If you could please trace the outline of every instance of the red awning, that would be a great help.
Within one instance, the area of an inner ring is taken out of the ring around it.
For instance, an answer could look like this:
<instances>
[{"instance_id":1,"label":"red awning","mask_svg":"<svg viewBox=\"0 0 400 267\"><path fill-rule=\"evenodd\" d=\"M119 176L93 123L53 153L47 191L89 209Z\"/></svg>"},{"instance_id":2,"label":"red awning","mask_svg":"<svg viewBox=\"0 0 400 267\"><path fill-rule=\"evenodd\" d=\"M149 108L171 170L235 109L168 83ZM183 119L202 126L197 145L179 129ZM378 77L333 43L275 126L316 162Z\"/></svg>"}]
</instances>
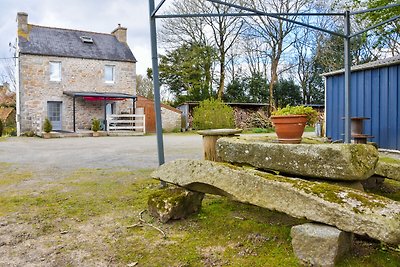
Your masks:
<instances>
[{"instance_id":1,"label":"red awning","mask_svg":"<svg viewBox=\"0 0 400 267\"><path fill-rule=\"evenodd\" d=\"M97 97L89 96L85 96L82 98L86 101L102 101L107 100L120 101L125 100L125 98L121 98L107 97Z\"/></svg>"}]
</instances>

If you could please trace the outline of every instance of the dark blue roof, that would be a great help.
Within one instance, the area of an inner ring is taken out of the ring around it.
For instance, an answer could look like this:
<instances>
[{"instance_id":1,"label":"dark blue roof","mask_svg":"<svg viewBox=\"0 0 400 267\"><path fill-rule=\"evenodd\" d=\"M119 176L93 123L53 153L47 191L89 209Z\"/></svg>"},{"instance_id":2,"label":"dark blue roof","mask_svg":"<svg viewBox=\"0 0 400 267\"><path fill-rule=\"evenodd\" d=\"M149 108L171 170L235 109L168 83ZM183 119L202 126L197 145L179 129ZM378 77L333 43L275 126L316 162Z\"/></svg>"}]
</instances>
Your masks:
<instances>
[{"instance_id":1,"label":"dark blue roof","mask_svg":"<svg viewBox=\"0 0 400 267\"><path fill-rule=\"evenodd\" d=\"M117 61L137 62L136 61L135 57L126 43L119 42L115 36L111 34L99 33L75 30L46 27L34 25L28 25L29 29L28 39L26 39L24 35L18 35L20 51L23 54L43 55L54 56L81 58ZM81 36L91 37L93 39L93 43L85 43L81 40Z\"/></svg>"}]
</instances>

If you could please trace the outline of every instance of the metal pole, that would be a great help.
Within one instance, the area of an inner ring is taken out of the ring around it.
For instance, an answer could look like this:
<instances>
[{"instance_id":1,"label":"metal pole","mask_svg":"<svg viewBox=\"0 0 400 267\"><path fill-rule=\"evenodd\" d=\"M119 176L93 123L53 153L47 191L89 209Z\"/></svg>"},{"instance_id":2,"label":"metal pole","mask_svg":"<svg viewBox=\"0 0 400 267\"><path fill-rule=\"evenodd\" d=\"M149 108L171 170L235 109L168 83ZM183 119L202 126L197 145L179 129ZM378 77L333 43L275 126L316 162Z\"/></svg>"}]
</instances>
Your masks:
<instances>
[{"instance_id":1,"label":"metal pole","mask_svg":"<svg viewBox=\"0 0 400 267\"><path fill-rule=\"evenodd\" d=\"M75 115L76 111L76 105L75 107L76 98L74 94L73 99L73 131L76 132L76 113Z\"/></svg>"},{"instance_id":2,"label":"metal pole","mask_svg":"<svg viewBox=\"0 0 400 267\"><path fill-rule=\"evenodd\" d=\"M163 165L165 163L164 154L164 150L162 130L161 110L160 91L159 75L158 62L157 41L156 30L156 24L155 17L152 15L155 9L154 0L149 0L149 9L150 27L151 41L152 63L153 74L154 96L154 104L156 120L156 129L157 137L158 153L159 165ZM161 185L164 186L166 182L161 182Z\"/></svg>"},{"instance_id":3,"label":"metal pole","mask_svg":"<svg viewBox=\"0 0 400 267\"><path fill-rule=\"evenodd\" d=\"M105 96L104 99L104 118L103 123L104 127L103 130L106 130L107 118L107 100Z\"/></svg>"},{"instance_id":4,"label":"metal pole","mask_svg":"<svg viewBox=\"0 0 400 267\"><path fill-rule=\"evenodd\" d=\"M345 15L345 19L344 32L346 37L344 39L344 45L345 67L345 122L345 143L351 143L351 123L350 119L351 111L350 107L351 103L351 64L352 60L351 59L350 40L351 40L350 36L351 32L350 25L350 12L346 10Z\"/></svg>"}]
</instances>

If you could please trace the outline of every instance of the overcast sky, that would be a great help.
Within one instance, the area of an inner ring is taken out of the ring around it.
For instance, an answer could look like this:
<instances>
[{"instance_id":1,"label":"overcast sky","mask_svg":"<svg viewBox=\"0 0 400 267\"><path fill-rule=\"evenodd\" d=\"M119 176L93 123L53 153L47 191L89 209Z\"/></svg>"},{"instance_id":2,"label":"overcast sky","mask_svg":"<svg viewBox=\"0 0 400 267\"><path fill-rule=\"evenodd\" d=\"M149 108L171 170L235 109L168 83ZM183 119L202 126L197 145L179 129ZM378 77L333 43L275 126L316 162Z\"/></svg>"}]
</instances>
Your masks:
<instances>
[{"instance_id":1,"label":"overcast sky","mask_svg":"<svg viewBox=\"0 0 400 267\"><path fill-rule=\"evenodd\" d=\"M28 23L32 24L62 28L83 30L109 33L116 28L119 22L124 27L128 27L128 44L137 60L137 74L145 74L147 68L151 66L150 35L149 37L148 0L32 0L0 0L0 8L1 12L0 21L0 58L10 57L9 46L9 42L14 42L16 35L16 16L17 12L22 11L28 13ZM156 4L160 1L156 0Z\"/></svg>"}]
</instances>

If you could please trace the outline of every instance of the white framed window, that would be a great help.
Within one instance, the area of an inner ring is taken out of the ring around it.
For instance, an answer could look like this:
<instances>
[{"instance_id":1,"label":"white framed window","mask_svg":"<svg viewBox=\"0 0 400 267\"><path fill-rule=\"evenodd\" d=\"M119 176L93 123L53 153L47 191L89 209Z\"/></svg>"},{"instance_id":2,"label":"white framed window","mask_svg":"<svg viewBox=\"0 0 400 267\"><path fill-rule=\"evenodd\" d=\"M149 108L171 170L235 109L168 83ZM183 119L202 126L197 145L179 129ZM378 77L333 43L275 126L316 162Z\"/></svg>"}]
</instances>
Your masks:
<instances>
[{"instance_id":1,"label":"white framed window","mask_svg":"<svg viewBox=\"0 0 400 267\"><path fill-rule=\"evenodd\" d=\"M104 79L106 83L114 83L115 81L115 66L113 65L105 65L104 75Z\"/></svg>"},{"instance_id":2,"label":"white framed window","mask_svg":"<svg viewBox=\"0 0 400 267\"><path fill-rule=\"evenodd\" d=\"M61 81L61 62L50 62L50 81Z\"/></svg>"}]
</instances>

